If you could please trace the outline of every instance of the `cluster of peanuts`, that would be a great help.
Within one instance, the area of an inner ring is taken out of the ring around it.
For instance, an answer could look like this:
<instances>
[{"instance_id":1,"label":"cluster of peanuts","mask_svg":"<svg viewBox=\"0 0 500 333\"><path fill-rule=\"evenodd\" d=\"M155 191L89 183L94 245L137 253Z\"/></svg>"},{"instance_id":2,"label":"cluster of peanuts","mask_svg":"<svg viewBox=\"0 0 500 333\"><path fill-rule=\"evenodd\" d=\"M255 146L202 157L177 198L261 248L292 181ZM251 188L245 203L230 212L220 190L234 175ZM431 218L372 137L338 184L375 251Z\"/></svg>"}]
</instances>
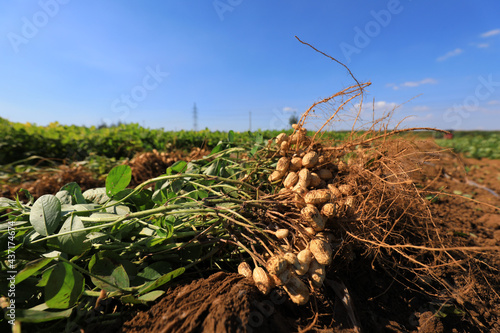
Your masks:
<instances>
[{"instance_id":1,"label":"cluster of peanuts","mask_svg":"<svg viewBox=\"0 0 500 333\"><path fill-rule=\"evenodd\" d=\"M276 168L269 177L270 182L282 182L283 187L280 192L288 192L293 194L295 198L294 202L301 213L301 222L306 232L311 239L305 248L297 253L289 252L273 255L267 260L266 267L257 267L252 270L246 261L238 267L239 273L247 277L251 277L261 292L267 295L274 286L283 286L293 302L301 306L308 302L310 293L306 284L302 278L306 277L312 288L318 288L322 286L326 275L326 266L331 264L333 253L329 234L323 231L329 222L338 216L340 210L351 208L354 203L353 190L352 186L346 184L335 186L334 181L334 174L348 167L342 162L333 163L327 158L312 149L311 142L304 129L294 125L295 133L290 137L285 133L279 134L276 138L276 143L280 149L282 157L278 160ZM288 229L280 229L275 231L275 235L279 240L288 237ZM308 147L309 151L302 149Z\"/></svg>"},{"instance_id":2,"label":"cluster of peanuts","mask_svg":"<svg viewBox=\"0 0 500 333\"><path fill-rule=\"evenodd\" d=\"M282 286L293 302L299 305L306 304L309 300L310 292L307 286L300 277L307 275L310 282L313 287L320 288L323 284L326 274L326 265L330 264L332 259L332 248L327 240L323 238L318 237L310 241L307 248L297 253L287 252L283 255L279 254L272 256L267 260L265 268L257 266L252 270L250 266L247 262L242 262L238 267L238 273L252 279L259 290L266 295L276 286Z\"/></svg>"}]
</instances>

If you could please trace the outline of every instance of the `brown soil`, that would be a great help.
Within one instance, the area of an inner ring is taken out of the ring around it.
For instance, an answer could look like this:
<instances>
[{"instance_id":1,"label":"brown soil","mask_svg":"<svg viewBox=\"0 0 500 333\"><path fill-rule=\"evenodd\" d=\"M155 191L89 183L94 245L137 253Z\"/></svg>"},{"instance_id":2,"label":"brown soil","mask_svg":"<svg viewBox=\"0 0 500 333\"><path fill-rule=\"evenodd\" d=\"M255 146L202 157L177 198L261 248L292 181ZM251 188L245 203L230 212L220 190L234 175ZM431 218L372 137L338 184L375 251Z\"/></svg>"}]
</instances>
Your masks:
<instances>
[{"instance_id":1,"label":"brown soil","mask_svg":"<svg viewBox=\"0 0 500 333\"><path fill-rule=\"evenodd\" d=\"M276 291L268 297L262 296L251 280L245 279L242 275L218 272L205 279L196 280L187 285L182 285L168 292L163 299L146 312L142 312L123 325L122 332L200 332L204 331L213 332L246 332L258 327L260 332L290 332L295 327L282 312L275 311L275 307L279 305L283 309L291 304L286 295Z\"/></svg>"},{"instance_id":2,"label":"brown soil","mask_svg":"<svg viewBox=\"0 0 500 333\"><path fill-rule=\"evenodd\" d=\"M403 272L397 276L385 270L383 265L356 252L352 255L356 258L347 266L331 268L324 286L314 294L311 302L305 306L295 306L276 288L270 296L262 296L249 281L235 274L219 273L170 290L163 299L146 312L141 312L123 325L122 332L355 332L353 321L339 297L344 286L352 302L351 308L359 329L364 332L500 332L500 257L498 251L478 251L469 257L458 251L453 253L455 260L461 260L462 272L444 267L437 272L446 283L453 297L443 298L444 292L434 285L434 293L417 289L417 284L408 283L416 276L410 272ZM500 192L500 160L460 160L450 154L439 160L439 165L428 164L422 178L415 182L429 190L452 195L438 194L431 208L438 231L447 246L498 246L500 242L500 198L495 194Z\"/></svg>"}]
</instances>

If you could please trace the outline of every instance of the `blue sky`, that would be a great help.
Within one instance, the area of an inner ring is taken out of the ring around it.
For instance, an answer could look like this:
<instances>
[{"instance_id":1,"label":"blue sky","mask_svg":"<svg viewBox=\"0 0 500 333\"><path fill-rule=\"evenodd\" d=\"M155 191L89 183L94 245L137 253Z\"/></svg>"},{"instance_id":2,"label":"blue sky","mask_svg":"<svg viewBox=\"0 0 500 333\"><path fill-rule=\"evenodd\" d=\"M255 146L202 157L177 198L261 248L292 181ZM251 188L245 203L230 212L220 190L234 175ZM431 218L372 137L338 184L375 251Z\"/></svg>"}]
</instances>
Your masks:
<instances>
[{"instance_id":1,"label":"blue sky","mask_svg":"<svg viewBox=\"0 0 500 333\"><path fill-rule=\"evenodd\" d=\"M295 35L349 66L358 80L373 83L365 92L362 120L371 119L374 108L376 117L397 107L393 117L394 122L410 116L402 126L428 126L446 129L483 129L500 130L500 4L499 0L469 1L394 0L382 1L271 1L229 0L204 1L184 0L155 1L109 0L42 0L38 1L1 1L0 6L0 116L12 121L36 123L43 126L56 120L63 124L96 125L100 123L135 122L147 127L174 130L193 129L193 103L198 107L198 129L248 131L250 112L252 129L284 128L293 113L302 114L311 104L355 83L344 68L297 41ZM311 128L319 126L333 109L323 106L309 122ZM342 111L345 117L352 116L357 102L353 102ZM333 129L351 128L348 121L334 123Z\"/></svg>"}]
</instances>

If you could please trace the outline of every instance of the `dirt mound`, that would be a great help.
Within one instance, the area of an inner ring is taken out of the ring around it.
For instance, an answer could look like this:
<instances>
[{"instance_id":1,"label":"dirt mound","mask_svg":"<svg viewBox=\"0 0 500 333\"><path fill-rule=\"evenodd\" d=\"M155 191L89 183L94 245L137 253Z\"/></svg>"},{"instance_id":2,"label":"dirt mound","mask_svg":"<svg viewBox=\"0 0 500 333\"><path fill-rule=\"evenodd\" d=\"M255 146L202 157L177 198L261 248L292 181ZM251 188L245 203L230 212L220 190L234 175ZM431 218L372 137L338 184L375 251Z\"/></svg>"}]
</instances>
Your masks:
<instances>
[{"instance_id":1,"label":"dirt mound","mask_svg":"<svg viewBox=\"0 0 500 333\"><path fill-rule=\"evenodd\" d=\"M265 298L251 282L240 275L220 272L207 278L194 281L190 284L181 286L169 291L163 299L148 311L139 313L132 319L123 325L122 332L134 333L159 332L181 332L185 333L194 332L257 332L289 332L293 330L293 324L278 311L275 311L275 307L286 302L291 306L285 295L277 293Z\"/></svg>"},{"instance_id":2,"label":"dirt mound","mask_svg":"<svg viewBox=\"0 0 500 333\"><path fill-rule=\"evenodd\" d=\"M61 187L71 182L75 182L79 184L83 190L103 186L105 179L98 179L89 169L84 166L74 164L69 165L61 165L55 168L44 168L34 172L29 170L20 175L16 175L23 181L19 183L9 183L1 185L1 196L13 199L19 194L20 200L28 200L24 193L19 193L20 189L28 190L35 199L45 194L54 194L59 191Z\"/></svg>"}]
</instances>

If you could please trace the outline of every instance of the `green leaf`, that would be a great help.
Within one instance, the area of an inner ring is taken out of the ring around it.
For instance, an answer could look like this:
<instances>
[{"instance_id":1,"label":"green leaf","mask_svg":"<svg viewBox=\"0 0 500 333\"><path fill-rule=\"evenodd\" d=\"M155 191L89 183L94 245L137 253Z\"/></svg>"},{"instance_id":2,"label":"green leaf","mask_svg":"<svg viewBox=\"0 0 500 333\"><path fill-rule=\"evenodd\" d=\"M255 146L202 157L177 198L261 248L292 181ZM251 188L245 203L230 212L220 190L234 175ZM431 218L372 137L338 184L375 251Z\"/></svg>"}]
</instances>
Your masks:
<instances>
[{"instance_id":1,"label":"green leaf","mask_svg":"<svg viewBox=\"0 0 500 333\"><path fill-rule=\"evenodd\" d=\"M219 152L223 149L225 145L223 143L219 143L216 147L214 147L208 156L214 155L215 154Z\"/></svg>"},{"instance_id":2,"label":"green leaf","mask_svg":"<svg viewBox=\"0 0 500 333\"><path fill-rule=\"evenodd\" d=\"M16 208L17 206L16 202L13 200L3 197L1 197L0 200L0 208Z\"/></svg>"},{"instance_id":3,"label":"green leaf","mask_svg":"<svg viewBox=\"0 0 500 333\"><path fill-rule=\"evenodd\" d=\"M174 228L173 223L171 220L167 219L165 217L161 217L157 219L156 219L154 224L159 227L164 228L156 230L157 235L166 239L167 239L173 236L174 232Z\"/></svg>"},{"instance_id":4,"label":"green leaf","mask_svg":"<svg viewBox=\"0 0 500 333\"><path fill-rule=\"evenodd\" d=\"M184 273L185 269L184 267L181 267L169 273L164 275L158 279L147 284L140 289L139 290L139 294L141 295L153 290L179 276Z\"/></svg>"},{"instance_id":5,"label":"green leaf","mask_svg":"<svg viewBox=\"0 0 500 333\"><path fill-rule=\"evenodd\" d=\"M127 295L120 297L120 301L125 304L129 303L130 304L145 304L148 302L154 301L165 293L165 291L160 290L157 290L150 292L137 298L132 295Z\"/></svg>"},{"instance_id":6,"label":"green leaf","mask_svg":"<svg viewBox=\"0 0 500 333\"><path fill-rule=\"evenodd\" d=\"M57 228L59 224L60 220L61 206L61 202L53 195L46 194L42 196L36 200L32 208L30 213L29 220L36 232L43 236L47 236L52 234Z\"/></svg>"},{"instance_id":7,"label":"green leaf","mask_svg":"<svg viewBox=\"0 0 500 333\"><path fill-rule=\"evenodd\" d=\"M74 309L69 309L55 312L34 310L28 309L16 309L16 320L23 322L34 323L38 323L56 320L66 318L70 316L73 310Z\"/></svg>"},{"instance_id":8,"label":"green leaf","mask_svg":"<svg viewBox=\"0 0 500 333\"><path fill-rule=\"evenodd\" d=\"M251 150L249 154L252 158L257 152L259 148L258 146L254 146Z\"/></svg>"},{"instance_id":9,"label":"green leaf","mask_svg":"<svg viewBox=\"0 0 500 333\"><path fill-rule=\"evenodd\" d=\"M130 213L130 209L128 206L122 205L117 205L113 206L106 208L106 212L118 215L125 215Z\"/></svg>"},{"instance_id":10,"label":"green leaf","mask_svg":"<svg viewBox=\"0 0 500 333\"><path fill-rule=\"evenodd\" d=\"M167 200L171 199L177 196L177 193L168 190L168 185L170 185L170 182L158 182L155 186L155 190L151 198L153 202L159 205L160 205L164 204Z\"/></svg>"},{"instance_id":11,"label":"green leaf","mask_svg":"<svg viewBox=\"0 0 500 333\"><path fill-rule=\"evenodd\" d=\"M123 190L128 186L131 180L131 167L127 165L118 165L111 170L108 175L106 179L106 194L110 197L114 196L114 195Z\"/></svg>"},{"instance_id":12,"label":"green leaf","mask_svg":"<svg viewBox=\"0 0 500 333\"><path fill-rule=\"evenodd\" d=\"M171 184L171 188L174 193L178 193L183 189L185 182L183 179L175 179Z\"/></svg>"},{"instance_id":13,"label":"green leaf","mask_svg":"<svg viewBox=\"0 0 500 333\"><path fill-rule=\"evenodd\" d=\"M143 295L142 295L137 299L144 302L149 302L154 301L165 293L165 291L161 290L155 290Z\"/></svg>"},{"instance_id":14,"label":"green leaf","mask_svg":"<svg viewBox=\"0 0 500 333\"><path fill-rule=\"evenodd\" d=\"M219 165L218 164L218 160L215 160L203 173L203 174L211 176L217 176L218 174Z\"/></svg>"},{"instance_id":15,"label":"green leaf","mask_svg":"<svg viewBox=\"0 0 500 333\"><path fill-rule=\"evenodd\" d=\"M18 191L24 193L25 195L28 199L28 205L29 205L33 204L34 200L34 198L28 190L22 188Z\"/></svg>"},{"instance_id":16,"label":"green leaf","mask_svg":"<svg viewBox=\"0 0 500 333\"><path fill-rule=\"evenodd\" d=\"M173 174L180 173L184 172L186 170L187 162L180 160L175 163L167 169L167 174L169 175ZM170 174L169 172L170 169Z\"/></svg>"},{"instance_id":17,"label":"green leaf","mask_svg":"<svg viewBox=\"0 0 500 333\"><path fill-rule=\"evenodd\" d=\"M73 255L79 255L85 251L90 247L90 243L84 242L86 239L86 232L82 231L78 232L77 230L82 229L85 227L81 219L77 216L69 216L66 220L58 233L73 232L69 234L58 236L58 240L62 251L63 252Z\"/></svg>"},{"instance_id":18,"label":"green leaf","mask_svg":"<svg viewBox=\"0 0 500 333\"><path fill-rule=\"evenodd\" d=\"M158 279L163 275L169 273L167 272L171 271L171 267L170 263L162 261L157 261L145 267L142 271L137 274L137 276L152 281Z\"/></svg>"},{"instance_id":19,"label":"green leaf","mask_svg":"<svg viewBox=\"0 0 500 333\"><path fill-rule=\"evenodd\" d=\"M71 196L69 192L65 190L60 190L62 191L57 192L55 196L60 200L62 206L63 205L70 205L72 204L72 200Z\"/></svg>"},{"instance_id":20,"label":"green leaf","mask_svg":"<svg viewBox=\"0 0 500 333\"><path fill-rule=\"evenodd\" d=\"M233 143L235 138L235 134L233 130L230 130L228 133L228 141L229 143Z\"/></svg>"},{"instance_id":21,"label":"green leaf","mask_svg":"<svg viewBox=\"0 0 500 333\"><path fill-rule=\"evenodd\" d=\"M47 284L51 273L55 266L54 264L53 266L49 268L43 272L42 276L39 281L36 285L38 287L45 287Z\"/></svg>"},{"instance_id":22,"label":"green leaf","mask_svg":"<svg viewBox=\"0 0 500 333\"><path fill-rule=\"evenodd\" d=\"M253 141L257 144L262 144L264 140L263 135L261 132L258 132L255 136L255 141Z\"/></svg>"},{"instance_id":23,"label":"green leaf","mask_svg":"<svg viewBox=\"0 0 500 333\"><path fill-rule=\"evenodd\" d=\"M79 185L75 182L71 182L63 186L60 190L64 190L68 191L73 199L75 204L85 204L87 203L84 197L83 197L81 189Z\"/></svg>"},{"instance_id":24,"label":"green leaf","mask_svg":"<svg viewBox=\"0 0 500 333\"><path fill-rule=\"evenodd\" d=\"M44 291L45 291L44 296L45 302L49 308L62 309L66 309L72 307L77 301L84 289L84 277L69 264L64 262L59 262L51 273Z\"/></svg>"},{"instance_id":25,"label":"green leaf","mask_svg":"<svg viewBox=\"0 0 500 333\"><path fill-rule=\"evenodd\" d=\"M153 203L151 199L153 192L148 189L144 189L139 192L134 193L133 195L126 199L126 202L132 203L138 210L146 210L152 208L154 205L154 201ZM133 192L133 189L128 189L121 191L114 196L114 199L119 201Z\"/></svg>"},{"instance_id":26,"label":"green leaf","mask_svg":"<svg viewBox=\"0 0 500 333\"><path fill-rule=\"evenodd\" d=\"M109 200L110 199L106 194L106 188L101 187L103 188L96 188L87 190L82 194L85 199L96 204L103 204Z\"/></svg>"},{"instance_id":27,"label":"green leaf","mask_svg":"<svg viewBox=\"0 0 500 333\"><path fill-rule=\"evenodd\" d=\"M15 279L15 283L17 284L21 282L27 278L31 276L37 272L48 264L54 259L52 258L39 258L28 263L22 270L18 272Z\"/></svg>"},{"instance_id":28,"label":"green leaf","mask_svg":"<svg viewBox=\"0 0 500 333\"><path fill-rule=\"evenodd\" d=\"M130 280L126 270L125 270L124 266L114 260L103 256L102 252L100 255L94 255L91 260L89 264L89 268L91 273L98 276L108 282L108 283L102 281L93 277L91 277L92 282L98 287L105 290L110 291L116 291L119 290L113 286L117 286L122 289L130 287Z\"/></svg>"},{"instance_id":29,"label":"green leaf","mask_svg":"<svg viewBox=\"0 0 500 333\"><path fill-rule=\"evenodd\" d=\"M196 192L199 199L203 199L208 197L209 195L207 191L201 190L199 190Z\"/></svg>"}]
</instances>

